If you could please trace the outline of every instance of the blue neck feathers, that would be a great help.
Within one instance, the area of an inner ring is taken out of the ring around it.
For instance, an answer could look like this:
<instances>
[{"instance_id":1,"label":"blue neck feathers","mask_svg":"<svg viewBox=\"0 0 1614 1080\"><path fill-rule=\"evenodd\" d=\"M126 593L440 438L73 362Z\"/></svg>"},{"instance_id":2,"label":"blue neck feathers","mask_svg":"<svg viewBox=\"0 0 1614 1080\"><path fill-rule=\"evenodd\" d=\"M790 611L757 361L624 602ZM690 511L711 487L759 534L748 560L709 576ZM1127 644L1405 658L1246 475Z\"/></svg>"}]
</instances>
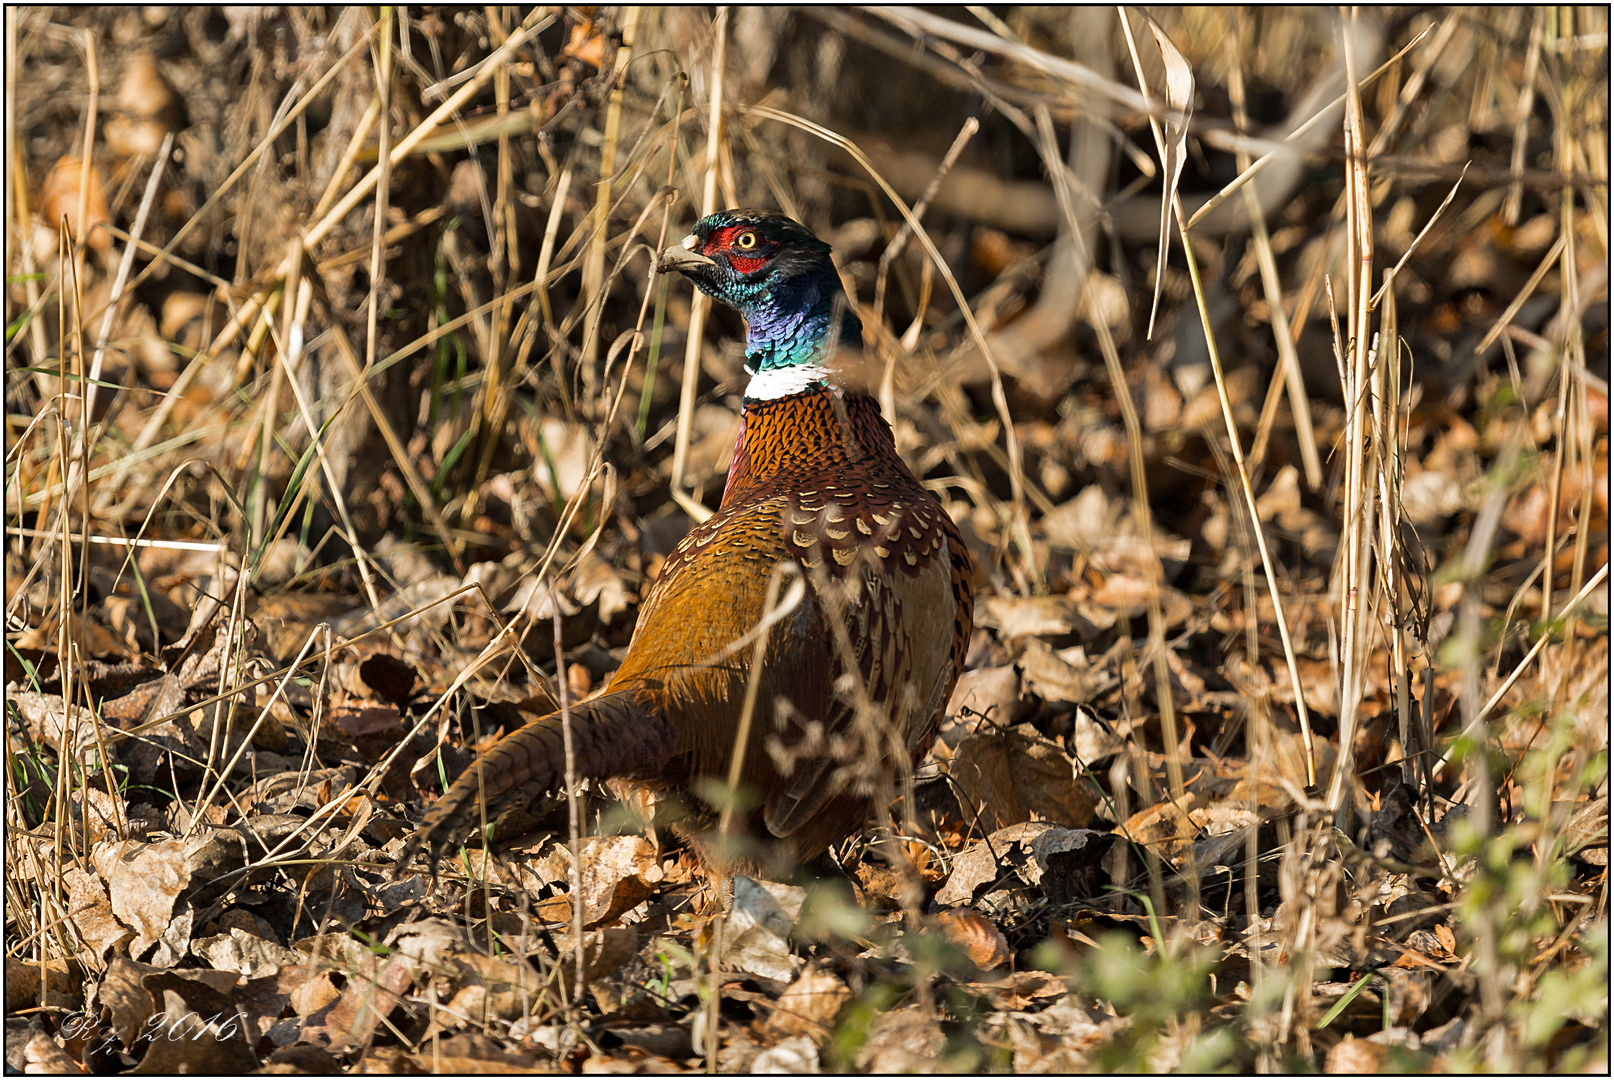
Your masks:
<instances>
[{"instance_id":1,"label":"blue neck feathers","mask_svg":"<svg viewBox=\"0 0 1614 1080\"><path fill-rule=\"evenodd\" d=\"M774 275L774 280L760 284L739 305L748 327L744 365L753 375L793 367L820 367L837 346L861 349L863 342L861 321L845 302L839 278L826 257L824 266L798 276Z\"/></svg>"}]
</instances>

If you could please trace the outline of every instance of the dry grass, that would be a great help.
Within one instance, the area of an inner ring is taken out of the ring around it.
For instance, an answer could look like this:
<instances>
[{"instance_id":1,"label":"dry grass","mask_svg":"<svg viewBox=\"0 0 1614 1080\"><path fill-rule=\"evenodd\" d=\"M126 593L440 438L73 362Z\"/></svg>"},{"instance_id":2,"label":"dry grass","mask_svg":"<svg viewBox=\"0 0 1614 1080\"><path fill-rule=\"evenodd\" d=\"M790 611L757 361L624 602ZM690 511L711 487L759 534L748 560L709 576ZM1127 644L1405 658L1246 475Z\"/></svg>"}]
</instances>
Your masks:
<instances>
[{"instance_id":1,"label":"dry grass","mask_svg":"<svg viewBox=\"0 0 1614 1080\"><path fill-rule=\"evenodd\" d=\"M45 1068L423 1067L878 1068L1600 1069L1608 1066L1608 21L1605 9L1507 7L1386 13L1301 9L1115 11L572 10L8 9L6 448L7 1062ZM810 894L777 979L734 943L749 903L713 919L686 861L634 846L631 873L609 877L611 809L548 818L588 859L467 856L445 893L387 861L423 804L494 728L603 684L670 545L719 501L741 388L738 319L651 272L652 257L705 211L736 204L781 208L830 239L868 331L869 370L902 450L969 537L983 594L964 695L881 836L838 853L853 896ZM222 1011L194 1058L138 1039L139 1028ZM1078 860L1073 845L1090 830L1114 848ZM965 880L986 839L988 878Z\"/></svg>"}]
</instances>

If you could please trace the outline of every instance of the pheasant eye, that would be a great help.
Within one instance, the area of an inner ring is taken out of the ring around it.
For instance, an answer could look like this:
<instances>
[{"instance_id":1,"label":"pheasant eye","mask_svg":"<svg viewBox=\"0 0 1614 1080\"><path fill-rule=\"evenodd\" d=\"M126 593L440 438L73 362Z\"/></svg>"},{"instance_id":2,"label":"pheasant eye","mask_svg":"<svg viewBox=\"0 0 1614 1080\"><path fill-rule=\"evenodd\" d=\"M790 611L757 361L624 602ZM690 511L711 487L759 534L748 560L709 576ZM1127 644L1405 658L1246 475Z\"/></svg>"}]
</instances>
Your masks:
<instances>
[{"instance_id":1,"label":"pheasant eye","mask_svg":"<svg viewBox=\"0 0 1614 1080\"><path fill-rule=\"evenodd\" d=\"M758 238L756 233L748 230L740 232L735 238L734 243L739 250L746 251L754 250L758 245Z\"/></svg>"}]
</instances>

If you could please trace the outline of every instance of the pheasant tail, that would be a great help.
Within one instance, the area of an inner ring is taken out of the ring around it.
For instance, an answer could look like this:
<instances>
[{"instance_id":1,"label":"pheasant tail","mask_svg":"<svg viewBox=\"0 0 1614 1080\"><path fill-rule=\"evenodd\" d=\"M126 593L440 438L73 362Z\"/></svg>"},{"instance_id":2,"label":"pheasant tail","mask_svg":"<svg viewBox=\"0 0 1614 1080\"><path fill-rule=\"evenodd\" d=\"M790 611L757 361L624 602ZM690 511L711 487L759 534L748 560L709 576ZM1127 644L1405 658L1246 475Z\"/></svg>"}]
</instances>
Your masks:
<instances>
[{"instance_id":1,"label":"pheasant tail","mask_svg":"<svg viewBox=\"0 0 1614 1080\"><path fill-rule=\"evenodd\" d=\"M427 846L433 871L443 850L464 836L472 822L480 818L479 806L498 806L501 797L517 792L538 793L565 788L566 772L562 713L544 715L513 732L478 757L429 811L421 827L405 846L398 863L403 866L421 846ZM677 751L677 735L652 688L639 687L610 693L569 707L576 778L592 779L652 772Z\"/></svg>"}]
</instances>

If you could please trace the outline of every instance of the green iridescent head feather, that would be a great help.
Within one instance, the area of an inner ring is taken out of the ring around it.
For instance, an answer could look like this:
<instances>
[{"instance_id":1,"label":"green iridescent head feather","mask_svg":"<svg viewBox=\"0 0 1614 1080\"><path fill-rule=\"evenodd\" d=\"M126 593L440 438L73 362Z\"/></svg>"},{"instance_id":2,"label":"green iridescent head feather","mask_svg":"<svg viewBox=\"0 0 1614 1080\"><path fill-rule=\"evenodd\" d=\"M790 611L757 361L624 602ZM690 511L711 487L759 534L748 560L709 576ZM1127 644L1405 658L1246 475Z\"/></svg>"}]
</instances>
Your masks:
<instances>
[{"instance_id":1,"label":"green iridescent head feather","mask_svg":"<svg viewBox=\"0 0 1614 1080\"><path fill-rule=\"evenodd\" d=\"M782 214L764 210L732 209L718 212L701 219L680 245L664 252L657 266L664 272L676 270L690 278L703 292L739 311L747 322L746 367L754 376L772 372L788 377L791 368L818 369L829 352L841 346L862 348L862 324L847 302L830 255L830 246L801 224Z\"/></svg>"}]
</instances>

